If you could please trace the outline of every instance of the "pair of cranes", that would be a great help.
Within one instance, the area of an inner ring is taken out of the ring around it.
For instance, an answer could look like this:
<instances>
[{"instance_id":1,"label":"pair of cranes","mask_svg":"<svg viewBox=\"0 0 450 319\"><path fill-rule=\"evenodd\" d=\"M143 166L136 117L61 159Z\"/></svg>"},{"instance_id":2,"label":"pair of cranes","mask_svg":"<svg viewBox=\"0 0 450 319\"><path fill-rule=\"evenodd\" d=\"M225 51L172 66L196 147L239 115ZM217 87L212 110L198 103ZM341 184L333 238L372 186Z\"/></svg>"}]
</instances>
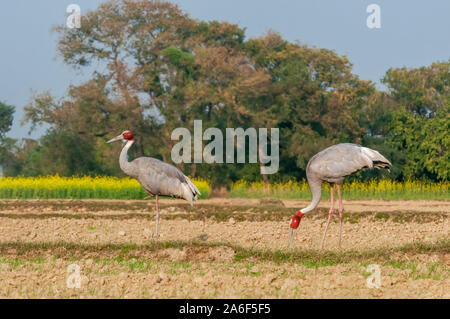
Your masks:
<instances>
[{"instance_id":1,"label":"pair of cranes","mask_svg":"<svg viewBox=\"0 0 450 319\"><path fill-rule=\"evenodd\" d=\"M322 249L330 222L335 211L334 204L334 186L337 190L339 203L338 213L340 218L339 239L339 246L341 245L343 208L340 186L345 177L364 169L381 168L389 169L392 165L386 158L377 151L354 144L344 143L328 147L311 158L306 169L307 180L313 196L310 205L298 211L296 215L292 218L290 226L291 230L289 246L292 246L295 231L299 226L300 222L304 215L316 208L321 198L322 190L322 183L326 182L330 184L331 205L321 243ZM138 180L145 190L156 199L156 227L155 238L159 238L159 205L158 200L159 196L166 196L184 199L192 205L200 193L195 184L176 167L154 158L146 157L141 157L129 162L126 154L135 141L131 131L124 131L123 133L107 142L108 143L122 141L124 145L119 158L120 167L127 175Z\"/></svg>"}]
</instances>

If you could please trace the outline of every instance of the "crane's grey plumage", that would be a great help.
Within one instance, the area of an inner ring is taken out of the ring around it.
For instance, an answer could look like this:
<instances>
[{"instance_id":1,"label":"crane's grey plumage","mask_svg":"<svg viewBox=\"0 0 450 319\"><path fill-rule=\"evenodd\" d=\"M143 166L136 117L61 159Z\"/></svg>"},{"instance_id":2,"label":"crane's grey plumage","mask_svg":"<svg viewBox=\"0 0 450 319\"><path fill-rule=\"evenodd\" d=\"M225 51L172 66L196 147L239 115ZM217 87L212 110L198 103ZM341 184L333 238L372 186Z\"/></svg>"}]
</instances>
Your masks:
<instances>
[{"instance_id":1,"label":"crane's grey plumage","mask_svg":"<svg viewBox=\"0 0 450 319\"><path fill-rule=\"evenodd\" d=\"M120 154L119 163L122 170L129 176L138 180L141 185L148 193L156 198L156 208L157 212L156 223L156 239L159 235L159 213L158 196L164 196L185 199L192 205L197 198L201 193L191 180L186 176L176 167L154 158L146 157L141 157L129 162L127 158L128 151L134 143L134 137L130 131L124 131L122 134L107 142L123 141L125 144Z\"/></svg>"},{"instance_id":2,"label":"crane's grey plumage","mask_svg":"<svg viewBox=\"0 0 450 319\"><path fill-rule=\"evenodd\" d=\"M138 180L145 190L152 196L166 196L184 199L193 204L200 192L190 179L186 176L177 168L173 166L154 158L146 157L141 157L129 162L127 159L127 152L133 143L133 141L128 141L121 153L119 162L122 170L128 175Z\"/></svg>"},{"instance_id":3,"label":"crane's grey plumage","mask_svg":"<svg viewBox=\"0 0 450 319\"><path fill-rule=\"evenodd\" d=\"M313 196L311 204L305 208L300 210L293 219L291 225L291 236L290 245L292 245L294 232L303 216L316 208L321 199L322 189L322 183L327 182L330 184L331 204L328 221L322 240L321 246L323 247L325 236L332 216L334 212L334 203L333 196L335 184L337 187L339 198L340 227L339 246L341 242L342 220L343 209L340 190L340 186L343 182L345 177L362 170L376 168L385 168L389 170L392 165L386 158L377 151L355 144L345 143L329 147L315 155L310 160L306 169L307 180Z\"/></svg>"}]
</instances>

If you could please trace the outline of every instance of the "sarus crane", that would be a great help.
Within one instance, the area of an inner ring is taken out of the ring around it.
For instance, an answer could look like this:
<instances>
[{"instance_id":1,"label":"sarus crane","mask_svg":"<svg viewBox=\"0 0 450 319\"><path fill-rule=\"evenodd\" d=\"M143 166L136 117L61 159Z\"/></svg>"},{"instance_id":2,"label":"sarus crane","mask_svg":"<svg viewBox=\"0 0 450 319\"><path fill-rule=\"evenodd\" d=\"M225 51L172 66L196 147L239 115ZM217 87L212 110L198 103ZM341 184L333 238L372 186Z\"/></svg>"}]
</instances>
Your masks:
<instances>
[{"instance_id":1,"label":"sarus crane","mask_svg":"<svg viewBox=\"0 0 450 319\"><path fill-rule=\"evenodd\" d=\"M318 204L321 198L322 190L322 183L327 181L330 185L330 192L331 206L329 212L328 219L322 239L321 244L321 250L323 247L325 238L330 222L335 211L334 204L334 186L336 186L338 195L339 205L340 224L339 231L339 247L341 247L342 227L342 222L344 207L342 202L340 186L342 184L345 177L362 170L375 168L379 169L384 168L390 170L392 164L382 155L378 151L355 144L344 143L329 147L315 155L310 160L306 169L306 173L309 186L312 193L312 201L309 206L298 211L296 215L292 218L290 226L291 229L289 246L292 246L295 231L299 226L300 222L304 215L312 211Z\"/></svg>"},{"instance_id":2,"label":"sarus crane","mask_svg":"<svg viewBox=\"0 0 450 319\"><path fill-rule=\"evenodd\" d=\"M128 161L127 156L128 151L135 141L131 131L124 131L123 133L112 139L106 143L120 141L124 142L124 146L120 154L119 161L120 167L124 173L138 181L148 194L155 197L156 205L156 227L155 238L159 239L159 221L160 217L158 200L159 196L165 196L184 199L188 201L192 206L194 202L201 193L191 180L186 176L176 167L154 158L146 157L139 157L130 162Z\"/></svg>"}]
</instances>

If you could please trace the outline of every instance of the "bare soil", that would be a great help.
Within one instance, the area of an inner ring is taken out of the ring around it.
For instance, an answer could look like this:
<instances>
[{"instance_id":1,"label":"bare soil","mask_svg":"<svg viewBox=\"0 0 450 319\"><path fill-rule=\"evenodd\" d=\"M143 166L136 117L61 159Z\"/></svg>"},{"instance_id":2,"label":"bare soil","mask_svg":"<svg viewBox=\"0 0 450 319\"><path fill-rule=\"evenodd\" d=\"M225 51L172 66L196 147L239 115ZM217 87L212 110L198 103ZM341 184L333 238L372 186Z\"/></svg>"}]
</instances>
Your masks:
<instances>
[{"instance_id":1,"label":"bare soil","mask_svg":"<svg viewBox=\"0 0 450 319\"><path fill-rule=\"evenodd\" d=\"M161 200L161 237L157 243L154 237L154 201L72 201L68 200L28 201L1 200L0 206L0 297L5 298L281 298L450 298L450 251L449 232L450 201L408 201L352 200L344 201L345 209L342 248L338 247L339 222L336 215L328 232L324 251L318 249L330 204L323 200L318 209L302 220L292 249L287 248L290 218L297 210L308 205L307 201L285 200L211 199L198 202L193 208L179 200ZM377 289L367 287L368 264L379 265L381 272L381 287ZM68 266L72 264L79 265L81 272L81 288L67 287Z\"/></svg>"}]
</instances>

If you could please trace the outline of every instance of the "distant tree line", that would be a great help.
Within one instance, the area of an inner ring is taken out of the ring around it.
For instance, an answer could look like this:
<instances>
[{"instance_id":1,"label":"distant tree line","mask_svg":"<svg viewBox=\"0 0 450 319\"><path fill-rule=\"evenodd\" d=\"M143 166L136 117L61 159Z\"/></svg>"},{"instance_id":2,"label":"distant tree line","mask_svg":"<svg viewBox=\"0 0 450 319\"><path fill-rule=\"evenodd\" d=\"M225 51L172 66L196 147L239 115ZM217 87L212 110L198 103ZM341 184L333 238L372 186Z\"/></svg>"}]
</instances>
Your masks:
<instances>
[{"instance_id":1,"label":"distant tree line","mask_svg":"<svg viewBox=\"0 0 450 319\"><path fill-rule=\"evenodd\" d=\"M108 1L83 16L80 29L70 29L59 25L53 29L59 35L58 52L65 63L79 69L89 66L98 65L90 80L78 86L72 85L64 98L58 99L45 92L34 94L25 108L24 122L32 124L32 128L46 123L51 128L38 140L16 140L4 137L11 126L14 107L0 103L1 164L5 175L111 175L122 176L118 163L119 145L107 145L106 141L128 128L136 135L136 144L132 149L132 156L153 156L171 163L170 152L176 141L171 141L171 132L178 127L193 129L193 120L202 119L203 127L232 128L280 128L280 172L274 175L261 176L259 164L184 164L179 167L187 174L208 179L215 185L226 185L237 179L279 181L304 178L306 165L311 156L334 143L353 142L377 149L391 160L393 167L391 174L371 171L357 174L356 179L367 179L382 175L395 180L420 179L435 181L448 180L450 175L449 135L450 117L450 60L415 69L389 69L382 80L388 91L378 91L373 82L360 80L352 71L352 65L347 58L327 49L313 48L284 40L278 33L270 32L258 38L246 39L245 30L236 25L217 21L206 22L194 20L172 3L147 1Z\"/></svg>"}]
</instances>

